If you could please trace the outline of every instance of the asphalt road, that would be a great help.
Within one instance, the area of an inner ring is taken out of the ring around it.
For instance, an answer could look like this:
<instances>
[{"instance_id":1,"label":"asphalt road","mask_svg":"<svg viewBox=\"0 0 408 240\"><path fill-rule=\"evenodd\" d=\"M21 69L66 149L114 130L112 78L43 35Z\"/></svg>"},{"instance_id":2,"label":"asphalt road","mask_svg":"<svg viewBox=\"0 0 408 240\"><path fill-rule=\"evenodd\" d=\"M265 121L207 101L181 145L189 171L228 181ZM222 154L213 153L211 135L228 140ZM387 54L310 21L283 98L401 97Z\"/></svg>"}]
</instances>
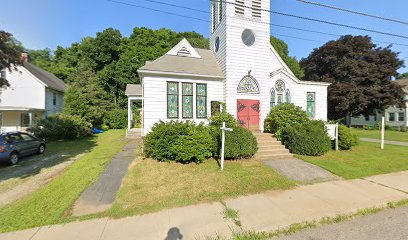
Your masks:
<instances>
[{"instance_id":1,"label":"asphalt road","mask_svg":"<svg viewBox=\"0 0 408 240\"><path fill-rule=\"evenodd\" d=\"M322 226L318 228L305 230L289 236L278 238L280 240L408 240L408 206L400 207L400 208L385 210L378 213L353 219L353 220L335 224Z\"/></svg>"}]
</instances>

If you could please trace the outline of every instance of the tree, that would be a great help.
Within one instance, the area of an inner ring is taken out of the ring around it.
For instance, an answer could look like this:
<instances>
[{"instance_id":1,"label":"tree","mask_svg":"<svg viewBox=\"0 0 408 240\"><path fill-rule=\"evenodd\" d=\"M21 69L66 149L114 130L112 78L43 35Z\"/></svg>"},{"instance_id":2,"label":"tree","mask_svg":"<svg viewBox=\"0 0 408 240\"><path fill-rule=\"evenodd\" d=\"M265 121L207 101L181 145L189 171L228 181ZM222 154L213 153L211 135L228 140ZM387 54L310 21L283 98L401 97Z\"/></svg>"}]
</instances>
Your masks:
<instances>
[{"instance_id":1,"label":"tree","mask_svg":"<svg viewBox=\"0 0 408 240\"><path fill-rule=\"evenodd\" d=\"M304 70L305 74L304 80L309 81L327 82L332 83L328 90L328 107L329 119L340 119L350 116L369 115L374 114L376 110L383 111L390 106L402 104L404 94L400 86L392 81L392 78L398 75L397 71L404 63L397 58L398 54L394 52L388 47L384 48L378 47L372 43L371 38L367 36L354 36L346 35L335 41L331 41L319 48L314 50L308 57L299 63Z\"/></svg>"},{"instance_id":2,"label":"tree","mask_svg":"<svg viewBox=\"0 0 408 240\"><path fill-rule=\"evenodd\" d=\"M295 57L291 57L289 56L289 52L288 45L283 41L273 36L271 36L270 41L272 45L278 53L279 55L282 59L288 66L297 78L302 79L304 75L304 70L300 67L299 63Z\"/></svg>"},{"instance_id":3,"label":"tree","mask_svg":"<svg viewBox=\"0 0 408 240\"><path fill-rule=\"evenodd\" d=\"M21 43L16 40L11 33L6 32L2 30L0 30L0 70L7 68L9 71L13 70L17 66L22 64L21 59L21 53L23 52L23 48L21 45ZM9 86L9 85L8 81L0 76L0 87Z\"/></svg>"},{"instance_id":4,"label":"tree","mask_svg":"<svg viewBox=\"0 0 408 240\"><path fill-rule=\"evenodd\" d=\"M65 94L64 105L64 113L81 117L92 124L93 126L98 127L102 125L106 113L112 108L112 104L108 95L101 86L95 73L87 66L81 65L76 72L73 73L69 78L70 86Z\"/></svg>"},{"instance_id":5,"label":"tree","mask_svg":"<svg viewBox=\"0 0 408 240\"><path fill-rule=\"evenodd\" d=\"M408 78L408 72L406 72L401 74L396 78L399 79L403 79Z\"/></svg>"}]
</instances>

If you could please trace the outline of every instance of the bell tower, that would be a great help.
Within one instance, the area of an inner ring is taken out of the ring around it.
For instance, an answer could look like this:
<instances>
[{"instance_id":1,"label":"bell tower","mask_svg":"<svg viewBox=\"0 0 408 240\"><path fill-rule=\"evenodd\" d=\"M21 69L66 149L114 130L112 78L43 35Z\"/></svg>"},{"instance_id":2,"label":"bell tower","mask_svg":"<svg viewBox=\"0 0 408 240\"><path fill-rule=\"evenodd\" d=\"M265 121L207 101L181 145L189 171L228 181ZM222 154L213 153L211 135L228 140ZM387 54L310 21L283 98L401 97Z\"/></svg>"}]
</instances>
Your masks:
<instances>
[{"instance_id":1,"label":"bell tower","mask_svg":"<svg viewBox=\"0 0 408 240\"><path fill-rule=\"evenodd\" d=\"M270 91L262 87L264 82L269 80L270 67L273 60L270 49L270 11L270 0L211 0L210 48L215 55L220 66L226 75L224 94L227 111L232 115L237 116L237 99L261 99L262 94L269 94ZM250 76L259 87L259 92L244 92L237 91L238 86L243 78Z\"/></svg>"}]
</instances>

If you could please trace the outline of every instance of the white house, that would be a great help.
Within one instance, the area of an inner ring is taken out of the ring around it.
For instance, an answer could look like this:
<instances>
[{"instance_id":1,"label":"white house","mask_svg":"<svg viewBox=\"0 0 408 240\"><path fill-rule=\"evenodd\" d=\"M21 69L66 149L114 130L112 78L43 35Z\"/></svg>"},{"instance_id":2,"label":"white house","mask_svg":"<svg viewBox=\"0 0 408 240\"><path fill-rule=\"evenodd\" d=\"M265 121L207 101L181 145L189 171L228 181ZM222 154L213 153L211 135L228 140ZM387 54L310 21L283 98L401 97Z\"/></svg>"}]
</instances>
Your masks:
<instances>
[{"instance_id":1,"label":"white house","mask_svg":"<svg viewBox=\"0 0 408 240\"><path fill-rule=\"evenodd\" d=\"M265 119L270 112L271 107L284 102L289 102L301 107L306 110L311 119L327 120L327 91L328 83L316 82L307 82L298 80L270 44L270 13L260 9L270 9L270 0L237 0L231 3L216 1L211 1L211 23L210 50L192 48L188 41L184 39L166 54L155 61L149 62L138 70L141 82L143 105L143 120L144 134L148 133L153 125L160 120L166 121L173 120L192 120L196 122L204 122L211 116L211 106L218 102L225 102L227 111L236 117L242 126L263 132ZM133 96L130 91L128 95Z\"/></svg>"},{"instance_id":2,"label":"white house","mask_svg":"<svg viewBox=\"0 0 408 240\"><path fill-rule=\"evenodd\" d=\"M405 107L401 108L393 106L386 109L385 114L386 125L397 128L404 127L408 127L408 79L402 79L400 80L396 80L397 83L401 85L405 94ZM351 118L351 125L359 127L368 126L373 126L380 122L383 115L383 113L378 112L377 114L369 116L362 116Z\"/></svg>"},{"instance_id":3,"label":"white house","mask_svg":"<svg viewBox=\"0 0 408 240\"><path fill-rule=\"evenodd\" d=\"M10 87L0 89L0 125L1 131L24 131L32 126L36 119L55 114L61 112L63 107L63 97L66 90L67 86L64 82L45 70L39 68L28 62L24 62L23 66L18 66L17 70L9 71L5 69L1 71L2 76L9 81Z\"/></svg>"}]
</instances>

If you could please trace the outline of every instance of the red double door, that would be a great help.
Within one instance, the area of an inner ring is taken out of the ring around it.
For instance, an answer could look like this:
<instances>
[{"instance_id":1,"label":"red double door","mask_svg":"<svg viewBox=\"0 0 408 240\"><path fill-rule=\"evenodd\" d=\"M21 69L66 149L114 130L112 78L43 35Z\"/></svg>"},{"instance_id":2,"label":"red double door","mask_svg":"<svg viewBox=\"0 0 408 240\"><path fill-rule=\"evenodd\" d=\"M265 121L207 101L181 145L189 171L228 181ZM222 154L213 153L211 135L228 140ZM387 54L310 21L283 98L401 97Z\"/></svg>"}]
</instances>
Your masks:
<instances>
[{"instance_id":1,"label":"red double door","mask_svg":"<svg viewBox=\"0 0 408 240\"><path fill-rule=\"evenodd\" d=\"M255 130L259 130L260 112L260 101L258 100L237 100L237 116L239 124L244 127L248 129Z\"/></svg>"}]
</instances>

